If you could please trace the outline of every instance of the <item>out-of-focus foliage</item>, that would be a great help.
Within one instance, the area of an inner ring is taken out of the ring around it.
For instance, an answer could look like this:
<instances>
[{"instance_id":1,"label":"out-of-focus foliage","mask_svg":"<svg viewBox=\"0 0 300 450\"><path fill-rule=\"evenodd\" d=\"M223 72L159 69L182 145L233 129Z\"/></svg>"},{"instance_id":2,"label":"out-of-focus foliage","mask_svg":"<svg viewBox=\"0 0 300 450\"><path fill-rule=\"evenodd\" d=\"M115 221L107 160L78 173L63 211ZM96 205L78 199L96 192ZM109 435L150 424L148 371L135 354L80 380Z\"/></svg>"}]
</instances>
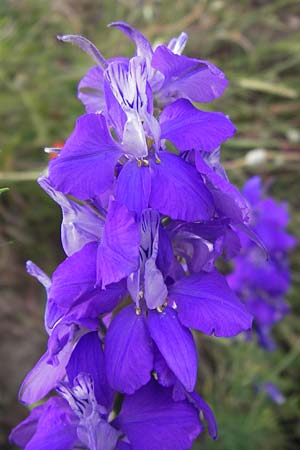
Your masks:
<instances>
[{"instance_id":1,"label":"out-of-focus foliage","mask_svg":"<svg viewBox=\"0 0 300 450\"><path fill-rule=\"evenodd\" d=\"M1 369L0 384L0 408L4 418L0 433L0 448L10 448L6 443L6 434L26 413L17 405L16 394L18 385L25 373L38 357L43 345L41 291L23 273L23 261L29 257L49 272L62 257L59 245L59 210L32 181L46 165L47 158L42 149L66 138L72 129L75 118L84 111L76 98L76 85L92 62L77 48L56 41L55 35L65 33L80 33L93 40L105 56L132 53L133 47L119 31L106 28L106 24L114 20L125 20L140 28L148 38L157 43L166 40L184 30L191 36L186 51L190 56L210 59L224 70L231 83L225 95L209 107L229 113L238 128L237 136L223 146L226 164L230 178L241 186L248 176L258 173L268 182L273 182L269 192L279 200L289 200L291 207L291 232L299 236L299 198L300 140L300 38L300 0L164 0L118 0L1 0L0 7L1 100L0 105L0 184L11 189L1 197L0 211L1 229L1 274L2 286L0 314L1 343L0 358L8 363ZM289 295L292 313L274 328L280 349L269 355L254 344L238 338L235 342L199 336L200 372L199 390L215 411L220 426L220 438L216 443L202 436L194 448L212 450L297 449L300 441L300 386L299 253L299 248L291 257L293 285ZM286 397L284 405L276 405L262 392L256 392L254 385L266 381L275 382ZM259 148L252 158L245 159L246 153Z\"/></svg>"}]
</instances>

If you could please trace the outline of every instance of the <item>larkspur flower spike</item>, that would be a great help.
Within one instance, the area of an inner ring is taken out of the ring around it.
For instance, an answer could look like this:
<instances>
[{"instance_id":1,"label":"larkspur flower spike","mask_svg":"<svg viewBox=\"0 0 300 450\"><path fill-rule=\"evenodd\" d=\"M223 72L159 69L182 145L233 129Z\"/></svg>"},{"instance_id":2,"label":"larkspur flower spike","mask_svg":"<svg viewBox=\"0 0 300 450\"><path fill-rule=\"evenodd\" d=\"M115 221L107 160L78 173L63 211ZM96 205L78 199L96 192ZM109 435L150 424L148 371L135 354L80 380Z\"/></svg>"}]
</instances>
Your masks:
<instances>
[{"instance_id":1,"label":"larkspur flower spike","mask_svg":"<svg viewBox=\"0 0 300 450\"><path fill-rule=\"evenodd\" d=\"M50 278L32 262L27 263L28 272L44 285L46 292L45 327L49 337L47 350L23 381L19 398L24 404L42 403L31 411L30 416L11 432L11 441L25 450L73 450L84 447L90 450L160 450L188 450L204 428L204 421L212 438L217 439L217 426L212 410L196 392L198 360L197 350L191 328L209 335L228 338L251 329L252 316L228 285L226 279L216 268L216 260L224 255L228 258L238 255L241 244L237 229L242 229L252 236L248 203L228 179L220 161L220 145L235 134L235 127L224 113L200 111L192 102L209 102L223 94L228 83L222 71L207 61L182 55L187 39L185 32L154 49L142 34L126 23L114 22L110 26L119 29L135 43L136 51L132 58L119 57L105 59L95 45L82 36L64 35L58 39L78 45L96 62L79 83L78 95L87 112L77 119L74 130L61 149L49 163L49 176L40 178L38 183L62 209L61 241L66 255Z\"/></svg>"}]
</instances>

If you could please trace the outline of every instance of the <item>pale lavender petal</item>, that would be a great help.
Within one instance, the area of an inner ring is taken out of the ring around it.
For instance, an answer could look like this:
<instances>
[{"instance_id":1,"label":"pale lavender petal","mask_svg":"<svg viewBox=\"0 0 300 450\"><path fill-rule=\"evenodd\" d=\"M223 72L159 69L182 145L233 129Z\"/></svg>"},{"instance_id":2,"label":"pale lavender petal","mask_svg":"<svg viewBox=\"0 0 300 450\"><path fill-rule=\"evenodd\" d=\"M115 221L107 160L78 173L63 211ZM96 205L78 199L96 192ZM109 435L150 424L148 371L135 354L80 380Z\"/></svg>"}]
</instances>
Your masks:
<instances>
[{"instance_id":1,"label":"pale lavender petal","mask_svg":"<svg viewBox=\"0 0 300 450\"><path fill-rule=\"evenodd\" d=\"M152 381L146 386L142 388L133 395L129 396L125 396L121 411L117 420L121 430L125 433L129 440L133 450L173 450L187 450L191 448L194 439L201 433L202 429L197 410L187 402L174 402L172 398L172 389L164 388Z\"/></svg>"},{"instance_id":2,"label":"pale lavender petal","mask_svg":"<svg viewBox=\"0 0 300 450\"><path fill-rule=\"evenodd\" d=\"M41 177L37 180L39 184L46 193L61 207L63 216L61 227L61 235L62 243L65 253L69 256L78 251L87 243L92 241L96 241L101 238L104 222L96 212L90 207L75 202L69 199L63 194L53 188L48 177Z\"/></svg>"},{"instance_id":3,"label":"pale lavender petal","mask_svg":"<svg viewBox=\"0 0 300 450\"><path fill-rule=\"evenodd\" d=\"M78 429L78 435L82 442L87 445L90 450L115 450L117 442L121 434L121 433L108 423L100 419L98 423L86 430L82 430L81 426ZM85 432L88 431L89 435Z\"/></svg>"},{"instance_id":4,"label":"pale lavender petal","mask_svg":"<svg viewBox=\"0 0 300 450\"><path fill-rule=\"evenodd\" d=\"M209 273L204 272L183 278L170 287L169 292L169 298L177 304L179 320L186 326L197 329L209 335L214 334L217 336L229 337L250 329L252 325L252 317L247 311L244 305L238 299L234 293L229 287L224 276L216 271Z\"/></svg>"},{"instance_id":5,"label":"pale lavender petal","mask_svg":"<svg viewBox=\"0 0 300 450\"><path fill-rule=\"evenodd\" d=\"M148 322L150 334L169 367L185 387L188 391L192 391L195 387L197 372L197 352L193 337L190 331L179 323L176 311L166 306L162 313L155 311L150 311L148 317Z\"/></svg>"},{"instance_id":6,"label":"pale lavender petal","mask_svg":"<svg viewBox=\"0 0 300 450\"><path fill-rule=\"evenodd\" d=\"M214 209L212 197L195 168L176 155L164 152L159 153L160 164L151 161L151 173L152 177L150 198L149 203L152 208L157 210L161 213L169 216L173 219L176 219L188 221L207 220L213 216Z\"/></svg>"},{"instance_id":7,"label":"pale lavender petal","mask_svg":"<svg viewBox=\"0 0 300 450\"><path fill-rule=\"evenodd\" d=\"M146 303L149 309L154 309L162 305L166 300L168 292L162 274L156 265L156 261L158 253L159 245L160 216L157 211L151 209L147 209L143 211L141 219L141 232L140 255L141 263L144 273L144 294Z\"/></svg>"},{"instance_id":8,"label":"pale lavender petal","mask_svg":"<svg viewBox=\"0 0 300 450\"><path fill-rule=\"evenodd\" d=\"M233 136L235 132L235 128L231 121L224 114L217 112L208 112L202 111L194 107L191 102L185 99L180 99L165 107L160 117L161 133L161 138L170 140L180 151L185 151L193 149L209 151L213 150L229 138Z\"/></svg>"},{"instance_id":9,"label":"pale lavender petal","mask_svg":"<svg viewBox=\"0 0 300 450\"><path fill-rule=\"evenodd\" d=\"M31 261L27 261L26 263L26 267L27 273L36 278L44 287L47 293L51 285L51 280L49 276L34 263Z\"/></svg>"},{"instance_id":10,"label":"pale lavender petal","mask_svg":"<svg viewBox=\"0 0 300 450\"><path fill-rule=\"evenodd\" d=\"M147 84L147 78L146 63L144 58L138 57L131 58L128 65L117 61L111 63L108 67L105 73L105 77L116 99L126 115L126 121L124 125L122 137L122 145L125 154L129 154L135 157L145 157L148 152L145 133L142 122L142 118L146 114L148 107Z\"/></svg>"},{"instance_id":11,"label":"pale lavender petal","mask_svg":"<svg viewBox=\"0 0 300 450\"><path fill-rule=\"evenodd\" d=\"M64 193L72 195L81 200L86 200L99 195L112 186L114 178L114 168L117 161L121 154L121 150L117 143L113 140L108 130L105 118L100 114L86 114L77 119L76 125L73 132L66 142L59 156L50 162L49 171L49 177L52 184L55 189Z\"/></svg>"},{"instance_id":12,"label":"pale lavender petal","mask_svg":"<svg viewBox=\"0 0 300 450\"><path fill-rule=\"evenodd\" d=\"M163 275L157 267L154 259L151 258L146 261L145 267L144 280L144 293L146 302L149 309L154 309L162 305L166 300L168 295L168 291L164 281Z\"/></svg>"},{"instance_id":13,"label":"pale lavender petal","mask_svg":"<svg viewBox=\"0 0 300 450\"><path fill-rule=\"evenodd\" d=\"M78 46L85 52L103 69L105 69L107 65L106 61L94 44L84 37L79 35L59 35L58 34L57 39L62 41L64 42L68 42Z\"/></svg>"},{"instance_id":14,"label":"pale lavender petal","mask_svg":"<svg viewBox=\"0 0 300 450\"><path fill-rule=\"evenodd\" d=\"M86 74L81 80L78 86L78 97L85 107L87 113L106 112L106 107L103 84L104 82L103 71L97 66L90 68Z\"/></svg>"},{"instance_id":15,"label":"pale lavender petal","mask_svg":"<svg viewBox=\"0 0 300 450\"><path fill-rule=\"evenodd\" d=\"M136 161L130 161L122 169L118 177L116 189L116 199L127 206L128 210L136 213L138 217L141 215L143 209L148 208L151 188L151 176L149 168L144 166L139 167Z\"/></svg>"},{"instance_id":16,"label":"pale lavender petal","mask_svg":"<svg viewBox=\"0 0 300 450\"><path fill-rule=\"evenodd\" d=\"M97 257L97 283L102 282L102 287L114 282L119 281L138 269L139 257L139 251L140 235L138 226L132 215L128 210L126 206L116 201L111 200L109 206L101 243L98 248Z\"/></svg>"},{"instance_id":17,"label":"pale lavender petal","mask_svg":"<svg viewBox=\"0 0 300 450\"><path fill-rule=\"evenodd\" d=\"M66 370L69 382L73 385L74 380L78 374L83 373L90 374L93 380L95 396L99 405L104 405L109 412L112 405L113 397L113 392L109 385L106 377L104 355L102 348L102 344L96 331L88 333L81 337L74 350L66 367Z\"/></svg>"},{"instance_id":18,"label":"pale lavender petal","mask_svg":"<svg viewBox=\"0 0 300 450\"><path fill-rule=\"evenodd\" d=\"M31 371L26 376L20 388L19 395L19 400L24 403L29 404L35 403L47 395L65 375L66 371L66 366L70 358L74 345L73 339L69 339L67 343L57 356L57 365L49 364L50 354L48 350L40 359Z\"/></svg>"},{"instance_id":19,"label":"pale lavender petal","mask_svg":"<svg viewBox=\"0 0 300 450\"><path fill-rule=\"evenodd\" d=\"M149 381L150 377L150 373L153 367L153 352L151 339L143 315L136 314L135 309L133 305L127 307L118 313L109 327L105 341L105 349L106 371L109 382L114 389L120 392L131 394Z\"/></svg>"},{"instance_id":20,"label":"pale lavender petal","mask_svg":"<svg viewBox=\"0 0 300 450\"><path fill-rule=\"evenodd\" d=\"M168 44L168 49L169 49L175 54L182 54L188 39L188 35L184 32L182 32L179 36L171 39Z\"/></svg>"},{"instance_id":21,"label":"pale lavender petal","mask_svg":"<svg viewBox=\"0 0 300 450\"><path fill-rule=\"evenodd\" d=\"M162 73L165 78L160 94L165 98L187 98L193 101L200 102L209 102L222 95L227 86L228 82L223 72L208 61L199 60L176 54L162 44L156 48L152 60L152 67Z\"/></svg>"}]
</instances>

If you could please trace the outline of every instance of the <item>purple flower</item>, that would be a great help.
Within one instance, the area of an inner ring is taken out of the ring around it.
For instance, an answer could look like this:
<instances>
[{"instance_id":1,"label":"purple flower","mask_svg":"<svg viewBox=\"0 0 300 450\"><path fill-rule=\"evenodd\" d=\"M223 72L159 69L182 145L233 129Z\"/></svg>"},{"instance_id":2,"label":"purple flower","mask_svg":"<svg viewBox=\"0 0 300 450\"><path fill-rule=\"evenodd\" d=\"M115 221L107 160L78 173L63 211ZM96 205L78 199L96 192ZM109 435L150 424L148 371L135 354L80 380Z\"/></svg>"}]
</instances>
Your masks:
<instances>
[{"instance_id":1,"label":"purple flower","mask_svg":"<svg viewBox=\"0 0 300 450\"><path fill-rule=\"evenodd\" d=\"M227 86L228 82L223 72L210 62L187 57L180 54L184 49L188 37L185 33L181 33L178 38L172 38L168 45L161 45L154 50L149 42L140 32L124 22L113 22L110 26L118 28L128 36L136 44L136 55L145 59L148 79L154 93L158 101L169 103L177 98L186 98L192 101L201 102L209 102L222 95ZM79 95L85 106L89 108L92 102L94 109L92 112L102 111L101 104L101 100L103 97L103 83L102 72L93 68L88 72L79 85ZM82 46L82 37L78 36L67 36L59 38L62 40L72 42L78 45L94 59L95 51L91 56L90 47ZM98 58L96 61L99 67L106 67ZM98 103L95 101L98 96Z\"/></svg>"},{"instance_id":2,"label":"purple flower","mask_svg":"<svg viewBox=\"0 0 300 450\"><path fill-rule=\"evenodd\" d=\"M159 69L150 66L149 59L153 52L149 43L135 30L125 24L115 23L137 43L137 55L128 60L118 58L108 62L103 68L99 82L100 89L105 98L105 109L96 108L97 114L87 114L78 120L74 131L67 141L59 156L50 165L50 179L55 189L74 196L82 200L90 199L111 189L116 181L116 199L126 205L128 209L140 215L143 209L150 207L173 218L190 221L210 219L215 211L211 196L195 168L183 160L180 156L166 152L165 141L171 141L180 152L191 149L211 151L234 134L235 128L227 117L220 113L209 113L196 109L185 95L166 107L159 117L153 106L154 87ZM188 82L194 83L190 70L193 65L196 71L202 74L208 71L214 81L219 80L219 73L207 63L193 61L190 68L190 59L174 53L166 48L170 53L181 61L183 65L171 62L168 74L161 68L160 80L164 80L160 90L164 92L170 80L176 92L180 92L179 85L185 77L178 74L178 83L174 81L178 73L189 71ZM67 36L64 40L72 41L82 46L82 38ZM181 47L180 40L170 44L173 49ZM116 141L109 133L112 128ZM185 206L183 210L178 206L183 204L183 197ZM92 84L96 84L93 71ZM160 58L156 58L158 66Z\"/></svg>"},{"instance_id":3,"label":"purple flower","mask_svg":"<svg viewBox=\"0 0 300 450\"><path fill-rule=\"evenodd\" d=\"M96 332L92 332L83 336L78 343L66 368L67 380L58 384L57 391L63 398L53 397L45 403L32 410L30 416L13 430L10 437L11 441L27 450L51 449L58 450L70 450L83 446L93 450L119 450L123 449L134 450L145 448L152 450L159 450L163 441L166 450L172 449L185 450L191 447L193 441L203 429L198 413L200 407L207 412L206 416L210 421L215 419L209 413L209 408L201 398L198 408L191 402L187 400L173 401L171 390L160 386L154 380L130 397L125 395L119 415L112 421L110 414L112 410L113 393L107 383L104 368L104 357L100 341Z\"/></svg>"},{"instance_id":4,"label":"purple flower","mask_svg":"<svg viewBox=\"0 0 300 450\"><path fill-rule=\"evenodd\" d=\"M188 392L194 391L197 369L197 355L194 341L189 328L194 328L208 334L219 336L233 336L244 330L250 329L252 318L227 285L224 277L215 270L209 273L201 272L188 276L181 273L181 277L170 285L164 277L164 270L169 273L168 268L158 269L159 240L159 217L155 211L145 210L142 216L142 232L140 252L140 269L130 276L127 283L130 294L136 306L128 306L117 314L110 325L105 340L106 368L109 380L113 388L121 392L132 393L149 381L155 358L155 348L159 350L167 365ZM168 261L168 257L161 256L161 261Z\"/></svg>"},{"instance_id":5,"label":"purple flower","mask_svg":"<svg viewBox=\"0 0 300 450\"><path fill-rule=\"evenodd\" d=\"M279 321L290 311L285 301L284 297L290 285L290 278L287 257L287 253L295 244L295 240L285 229L289 220L286 204L277 204L272 197L266 197L260 177L253 177L244 186L243 193L251 206L251 227L262 241L268 253L267 259L259 247L256 246L246 234L240 234L242 245L241 254L234 259L234 271L228 277L230 285L246 303L248 309L255 318L254 326L257 332L259 344L267 350L272 350L277 347L271 336L271 331L274 324Z\"/></svg>"}]
</instances>

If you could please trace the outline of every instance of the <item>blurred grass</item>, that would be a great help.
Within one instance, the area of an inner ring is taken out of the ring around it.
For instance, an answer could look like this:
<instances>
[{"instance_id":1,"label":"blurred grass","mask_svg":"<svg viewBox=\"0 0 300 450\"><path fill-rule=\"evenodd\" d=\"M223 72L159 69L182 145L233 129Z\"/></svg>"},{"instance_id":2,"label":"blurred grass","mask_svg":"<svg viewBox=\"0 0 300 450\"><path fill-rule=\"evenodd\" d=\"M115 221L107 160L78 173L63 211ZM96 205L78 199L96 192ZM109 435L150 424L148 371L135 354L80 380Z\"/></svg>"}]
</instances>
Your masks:
<instances>
[{"instance_id":1,"label":"blurred grass","mask_svg":"<svg viewBox=\"0 0 300 450\"><path fill-rule=\"evenodd\" d=\"M223 146L222 154L232 180L240 186L250 175L260 173L265 180L272 181L271 193L281 200L289 200L291 207L291 231L299 237L300 101L300 5L299 0L214 0L206 1L150 0L104 1L94 0L1 0L0 5L0 79L1 83L0 122L0 187L8 186L10 190L2 195L0 207L1 247L3 258L12 253L16 268L9 268L17 273L25 260L31 258L46 269L51 270L63 256L59 246L59 210L31 180L48 162L42 148L65 139L72 130L75 118L84 112L76 97L76 85L92 62L74 46L58 43L54 36L65 33L80 33L93 40L106 57L121 54L131 55L134 47L116 30L107 30L106 24L114 20L125 20L140 28L148 38L155 42L165 41L184 30L191 36L185 54L211 60L224 70L231 84L222 98L203 108L223 111L230 115L239 130L236 137ZM199 345L201 357L199 388L216 413L220 428L220 438L216 443L202 436L194 449L251 450L255 449L274 450L299 448L300 438L299 407L300 345L299 304L299 250L291 256L294 283L289 296L293 312L275 330L280 349L269 355L252 344L239 339L233 342L199 336ZM276 406L262 393L254 393L253 381L274 381L282 390L287 399L284 405ZM271 157L265 162L254 167L245 165L244 157L248 151L256 148L264 148Z\"/></svg>"}]
</instances>

